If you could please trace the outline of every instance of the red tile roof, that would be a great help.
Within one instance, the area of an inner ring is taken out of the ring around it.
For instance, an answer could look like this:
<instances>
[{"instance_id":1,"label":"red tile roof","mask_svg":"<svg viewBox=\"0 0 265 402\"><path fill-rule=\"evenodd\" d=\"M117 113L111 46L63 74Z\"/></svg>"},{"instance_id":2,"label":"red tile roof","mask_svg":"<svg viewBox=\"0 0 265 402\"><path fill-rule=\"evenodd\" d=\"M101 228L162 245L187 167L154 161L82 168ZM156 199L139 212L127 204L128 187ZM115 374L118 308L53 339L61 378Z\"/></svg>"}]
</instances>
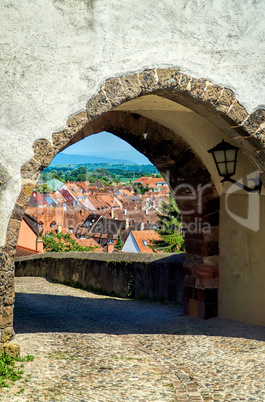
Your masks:
<instances>
[{"instance_id":1,"label":"red tile roof","mask_svg":"<svg viewBox=\"0 0 265 402\"><path fill-rule=\"evenodd\" d=\"M144 187L147 186L149 187L147 188L153 188L157 187L160 188L164 188L162 187L168 188L168 186L164 178L143 177L142 177L135 181L135 183L141 183Z\"/></svg>"},{"instance_id":2,"label":"red tile roof","mask_svg":"<svg viewBox=\"0 0 265 402\"><path fill-rule=\"evenodd\" d=\"M41 193L36 193L35 190L32 194L32 195L40 205L48 205L48 203L42 195Z\"/></svg>"},{"instance_id":3,"label":"red tile roof","mask_svg":"<svg viewBox=\"0 0 265 402\"><path fill-rule=\"evenodd\" d=\"M161 236L156 232L152 230L145 230L141 231L131 231L131 233L141 253L153 253L153 251L148 245L152 244L153 239L154 240L161 240Z\"/></svg>"},{"instance_id":4,"label":"red tile roof","mask_svg":"<svg viewBox=\"0 0 265 402\"><path fill-rule=\"evenodd\" d=\"M29 255L41 253L38 251L30 249L20 246L16 246L16 252L15 257L21 257Z\"/></svg>"},{"instance_id":5,"label":"red tile roof","mask_svg":"<svg viewBox=\"0 0 265 402\"><path fill-rule=\"evenodd\" d=\"M75 239L77 243L81 246L90 247L94 247L96 248L92 251L98 252L100 252L102 251L102 247L93 239Z\"/></svg>"},{"instance_id":6,"label":"red tile roof","mask_svg":"<svg viewBox=\"0 0 265 402\"><path fill-rule=\"evenodd\" d=\"M28 207L26 211L27 214L33 217L39 222L43 222L43 229L42 234L44 235L49 232L53 231L55 232L58 227L58 225L61 226L61 230L63 233L67 233L70 227L76 230L78 225L82 223L87 215L84 211L77 208L70 210L66 210L62 207L48 208ZM52 222L56 222L56 228L52 230L51 226Z\"/></svg>"},{"instance_id":7,"label":"red tile roof","mask_svg":"<svg viewBox=\"0 0 265 402\"><path fill-rule=\"evenodd\" d=\"M68 181L65 185L70 193L71 193L72 196L76 198L77 197L82 197L83 195L82 191L81 191L79 186L74 182L68 183Z\"/></svg>"}]
</instances>

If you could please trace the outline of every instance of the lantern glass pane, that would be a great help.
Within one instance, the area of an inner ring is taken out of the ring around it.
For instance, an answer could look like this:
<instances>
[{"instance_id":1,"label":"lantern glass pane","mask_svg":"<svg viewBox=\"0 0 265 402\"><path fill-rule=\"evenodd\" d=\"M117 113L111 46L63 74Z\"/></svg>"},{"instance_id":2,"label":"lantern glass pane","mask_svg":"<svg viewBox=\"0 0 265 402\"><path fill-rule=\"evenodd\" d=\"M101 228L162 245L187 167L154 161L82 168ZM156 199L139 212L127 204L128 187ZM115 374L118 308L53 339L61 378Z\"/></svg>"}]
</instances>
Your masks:
<instances>
[{"instance_id":1,"label":"lantern glass pane","mask_svg":"<svg viewBox=\"0 0 265 402\"><path fill-rule=\"evenodd\" d=\"M229 175L233 175L235 171L235 161L231 162L228 162L227 165L227 172Z\"/></svg>"},{"instance_id":2,"label":"lantern glass pane","mask_svg":"<svg viewBox=\"0 0 265 402\"><path fill-rule=\"evenodd\" d=\"M215 158L217 163L222 162L226 161L225 160L225 152L222 150L218 151L215 151L214 154Z\"/></svg>"},{"instance_id":3,"label":"lantern glass pane","mask_svg":"<svg viewBox=\"0 0 265 402\"><path fill-rule=\"evenodd\" d=\"M224 163L218 163L218 165L217 165L219 170L219 174L223 176L226 175L227 175L227 169L225 161Z\"/></svg>"},{"instance_id":4,"label":"lantern glass pane","mask_svg":"<svg viewBox=\"0 0 265 402\"><path fill-rule=\"evenodd\" d=\"M233 149L229 150L228 151L227 149L226 154L227 161L234 161L236 157L236 154L237 150Z\"/></svg>"}]
</instances>

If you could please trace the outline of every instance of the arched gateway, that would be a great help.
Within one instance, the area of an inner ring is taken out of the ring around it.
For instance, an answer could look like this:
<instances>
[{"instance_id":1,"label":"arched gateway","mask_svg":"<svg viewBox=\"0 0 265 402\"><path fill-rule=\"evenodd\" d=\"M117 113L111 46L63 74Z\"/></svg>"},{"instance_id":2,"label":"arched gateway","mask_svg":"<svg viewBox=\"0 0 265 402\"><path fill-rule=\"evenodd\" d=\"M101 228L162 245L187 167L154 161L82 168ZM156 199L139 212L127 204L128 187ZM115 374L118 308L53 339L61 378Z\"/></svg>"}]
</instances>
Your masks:
<instances>
[{"instance_id":1,"label":"arched gateway","mask_svg":"<svg viewBox=\"0 0 265 402\"><path fill-rule=\"evenodd\" d=\"M185 314L206 318L219 314L224 317L265 324L262 306L265 302L264 287L258 287L265 276L260 248L254 243L260 241L264 230L262 211L265 207L264 196L250 195L242 190L229 195L229 185L222 186L215 166L211 156L207 151L223 139L237 146L239 151L236 179L244 179L254 171L258 171L263 184L265 177L264 131L265 111L261 109L249 115L243 106L238 103L232 91L212 84L207 80L190 77L175 69L151 69L141 73L107 80L89 101L86 110L70 118L64 130L53 134L52 143L42 138L33 143L34 157L21 168L22 188L9 222L6 243L1 253L2 282L1 291L1 321L2 337L8 338L12 333L13 299L14 294L13 277L13 257L21 220L27 200L43 168L48 165L57 153L85 137L105 130L122 138L148 157L168 181L182 213L186 236L185 289ZM253 227L253 221L248 222L248 204L258 199L259 206L259 227Z\"/></svg>"}]
</instances>

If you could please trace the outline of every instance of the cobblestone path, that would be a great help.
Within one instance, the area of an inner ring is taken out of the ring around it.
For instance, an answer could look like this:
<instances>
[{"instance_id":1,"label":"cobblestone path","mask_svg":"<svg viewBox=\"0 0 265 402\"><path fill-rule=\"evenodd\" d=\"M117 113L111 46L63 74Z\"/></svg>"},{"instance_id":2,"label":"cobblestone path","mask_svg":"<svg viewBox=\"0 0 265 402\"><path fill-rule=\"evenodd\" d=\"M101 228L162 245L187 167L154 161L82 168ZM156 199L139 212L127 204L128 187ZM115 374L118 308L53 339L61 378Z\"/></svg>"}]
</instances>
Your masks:
<instances>
[{"instance_id":1,"label":"cobblestone path","mask_svg":"<svg viewBox=\"0 0 265 402\"><path fill-rule=\"evenodd\" d=\"M34 355L35 359L31 362L25 363L25 374L22 380L10 389L0 389L0 401L107 401L112 402L129 401L265 401L265 328L216 318L206 321L183 316L181 307L165 304L127 300L98 295L85 291L53 283L43 278L27 278L16 278L15 329L16 333L15 342L20 343L22 356L28 354Z\"/></svg>"}]
</instances>

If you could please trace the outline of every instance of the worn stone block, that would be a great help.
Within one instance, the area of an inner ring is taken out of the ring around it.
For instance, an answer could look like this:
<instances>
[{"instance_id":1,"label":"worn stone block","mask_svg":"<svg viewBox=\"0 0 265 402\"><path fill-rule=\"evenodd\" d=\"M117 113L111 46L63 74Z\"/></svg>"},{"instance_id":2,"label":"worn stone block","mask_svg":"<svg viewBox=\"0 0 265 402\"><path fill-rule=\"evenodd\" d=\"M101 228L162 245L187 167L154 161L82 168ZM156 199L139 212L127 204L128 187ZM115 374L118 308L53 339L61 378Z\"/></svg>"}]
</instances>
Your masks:
<instances>
[{"instance_id":1,"label":"worn stone block","mask_svg":"<svg viewBox=\"0 0 265 402\"><path fill-rule=\"evenodd\" d=\"M192 298L184 297L184 314L204 319L208 319L217 316L218 312L217 293L217 289L210 290L210 292L198 289L195 293L192 293ZM190 293L191 294L191 290L186 290L186 294Z\"/></svg>"},{"instance_id":2,"label":"worn stone block","mask_svg":"<svg viewBox=\"0 0 265 402\"><path fill-rule=\"evenodd\" d=\"M195 287L202 289L212 289L219 288L219 277L214 277L216 278L196 278L195 283Z\"/></svg>"},{"instance_id":3,"label":"worn stone block","mask_svg":"<svg viewBox=\"0 0 265 402\"><path fill-rule=\"evenodd\" d=\"M21 177L27 179L37 179L39 170L41 169L41 163L33 158L31 158L30 161L25 164L21 167Z\"/></svg>"},{"instance_id":4,"label":"worn stone block","mask_svg":"<svg viewBox=\"0 0 265 402\"><path fill-rule=\"evenodd\" d=\"M21 191L18 198L14 209L18 208L19 210L21 207L26 208L27 205L30 198L35 187L35 184L27 182L28 183L23 184Z\"/></svg>"},{"instance_id":5,"label":"worn stone block","mask_svg":"<svg viewBox=\"0 0 265 402\"><path fill-rule=\"evenodd\" d=\"M209 279L219 277L219 268L218 266L204 265L194 265L193 271L192 271L194 276L197 278L204 279Z\"/></svg>"},{"instance_id":6,"label":"worn stone block","mask_svg":"<svg viewBox=\"0 0 265 402\"><path fill-rule=\"evenodd\" d=\"M197 80L185 74L182 74L180 82L176 85L175 89L176 89L181 92L186 92L190 93L192 84L193 81L193 85L195 85L195 82L194 84L193 80Z\"/></svg>"},{"instance_id":7,"label":"worn stone block","mask_svg":"<svg viewBox=\"0 0 265 402\"><path fill-rule=\"evenodd\" d=\"M87 112L83 110L83 112L76 114L78 115L73 116L69 119L68 120L65 128L62 132L53 133L52 140L53 145L59 150L63 148L77 133L84 129L84 128L88 122Z\"/></svg>"},{"instance_id":8,"label":"worn stone block","mask_svg":"<svg viewBox=\"0 0 265 402\"><path fill-rule=\"evenodd\" d=\"M3 300L5 305L13 306L15 298L15 293L14 286L15 285L6 287Z\"/></svg>"},{"instance_id":9,"label":"worn stone block","mask_svg":"<svg viewBox=\"0 0 265 402\"><path fill-rule=\"evenodd\" d=\"M135 74L136 75L126 76L125 76L120 79L124 90L124 94L126 95L126 99L129 100L138 97L141 93L142 89L141 88L139 77L139 76Z\"/></svg>"},{"instance_id":10,"label":"worn stone block","mask_svg":"<svg viewBox=\"0 0 265 402\"><path fill-rule=\"evenodd\" d=\"M124 88L120 79L118 78L113 78L106 81L104 86L104 90L107 98L110 102L113 108L123 103L126 99L126 94L124 90Z\"/></svg>"},{"instance_id":11,"label":"worn stone block","mask_svg":"<svg viewBox=\"0 0 265 402\"><path fill-rule=\"evenodd\" d=\"M0 328L3 329L7 327L11 327L13 323L13 306L4 306L2 310L2 314L0 316Z\"/></svg>"},{"instance_id":12,"label":"worn stone block","mask_svg":"<svg viewBox=\"0 0 265 402\"><path fill-rule=\"evenodd\" d=\"M6 240L7 244L11 245L15 247L16 246L20 228L21 224L21 220L19 220L11 218L9 222Z\"/></svg>"},{"instance_id":13,"label":"worn stone block","mask_svg":"<svg viewBox=\"0 0 265 402\"><path fill-rule=\"evenodd\" d=\"M255 133L259 128L263 128L261 127L265 122L265 109L261 109L261 108L252 113L245 122L244 121L243 128L250 134L255 134Z\"/></svg>"},{"instance_id":14,"label":"worn stone block","mask_svg":"<svg viewBox=\"0 0 265 402\"><path fill-rule=\"evenodd\" d=\"M25 203L25 206L19 205L16 203L13 211L12 212L11 219L21 221L23 217L25 209L27 205L27 203Z\"/></svg>"},{"instance_id":15,"label":"worn stone block","mask_svg":"<svg viewBox=\"0 0 265 402\"><path fill-rule=\"evenodd\" d=\"M158 78L155 70L144 70L143 72L138 75L140 83L141 88L142 90L142 94L147 94L159 88Z\"/></svg>"},{"instance_id":16,"label":"worn stone block","mask_svg":"<svg viewBox=\"0 0 265 402\"><path fill-rule=\"evenodd\" d=\"M241 105L237 102L233 104L233 105L229 111L228 110L228 115L237 125L241 125L248 116L249 115L246 109Z\"/></svg>"},{"instance_id":17,"label":"worn stone block","mask_svg":"<svg viewBox=\"0 0 265 402\"><path fill-rule=\"evenodd\" d=\"M204 99L204 94L210 82L204 79L192 79L190 82L190 95L197 99Z\"/></svg>"},{"instance_id":18,"label":"worn stone block","mask_svg":"<svg viewBox=\"0 0 265 402\"><path fill-rule=\"evenodd\" d=\"M195 285L195 277L192 275L188 273L186 273L184 279L185 286L192 287L196 286Z\"/></svg>"},{"instance_id":19,"label":"worn stone block","mask_svg":"<svg viewBox=\"0 0 265 402\"><path fill-rule=\"evenodd\" d=\"M199 307L199 303L198 301L193 299L189 299L189 302L188 315L194 317L199 317L199 310L198 312Z\"/></svg>"},{"instance_id":20,"label":"worn stone block","mask_svg":"<svg viewBox=\"0 0 265 402\"><path fill-rule=\"evenodd\" d=\"M33 145L34 155L34 159L40 163L41 167L45 167L49 165L52 160L57 153L57 149L48 141L44 139L41 139L36 141Z\"/></svg>"},{"instance_id":21,"label":"worn stone block","mask_svg":"<svg viewBox=\"0 0 265 402\"><path fill-rule=\"evenodd\" d=\"M79 131L89 122L86 111L84 111L72 116L67 121L67 126L68 130L70 130L73 135L77 133Z\"/></svg>"},{"instance_id":22,"label":"worn stone block","mask_svg":"<svg viewBox=\"0 0 265 402\"><path fill-rule=\"evenodd\" d=\"M14 327L7 327L2 329L1 330L1 343L3 343L7 342L13 338L15 334L13 328Z\"/></svg>"},{"instance_id":23,"label":"worn stone block","mask_svg":"<svg viewBox=\"0 0 265 402\"><path fill-rule=\"evenodd\" d=\"M223 89L222 87L215 85L208 85L204 93L204 95L203 100L209 102L214 105L216 104L222 93Z\"/></svg>"},{"instance_id":24,"label":"worn stone block","mask_svg":"<svg viewBox=\"0 0 265 402\"><path fill-rule=\"evenodd\" d=\"M54 133L53 133L52 137L52 141L55 147L59 149L61 149L72 139L73 135L72 131L68 128L60 132Z\"/></svg>"},{"instance_id":25,"label":"worn stone block","mask_svg":"<svg viewBox=\"0 0 265 402\"><path fill-rule=\"evenodd\" d=\"M194 238L190 239L187 234L185 240L186 250L188 250L190 254L191 253L198 255L207 256L215 255L219 254L219 242L218 240L214 240L210 242L205 242L203 239L199 240L195 240Z\"/></svg>"},{"instance_id":26,"label":"worn stone block","mask_svg":"<svg viewBox=\"0 0 265 402\"><path fill-rule=\"evenodd\" d=\"M89 121L94 119L104 113L112 109L112 105L110 100L108 99L106 94L104 90L104 88L101 88L95 96L94 96L88 101L87 106L87 113L88 119Z\"/></svg>"},{"instance_id":27,"label":"worn stone block","mask_svg":"<svg viewBox=\"0 0 265 402\"><path fill-rule=\"evenodd\" d=\"M228 108L237 102L236 101L235 95L233 91L227 88L224 88L222 91L221 95L217 103L220 105L227 106L227 108Z\"/></svg>"},{"instance_id":28,"label":"worn stone block","mask_svg":"<svg viewBox=\"0 0 265 402\"><path fill-rule=\"evenodd\" d=\"M178 69L157 69L154 71L156 71L158 82L159 87L162 88L167 88L171 87L176 88L181 78L182 74Z\"/></svg>"}]
</instances>

